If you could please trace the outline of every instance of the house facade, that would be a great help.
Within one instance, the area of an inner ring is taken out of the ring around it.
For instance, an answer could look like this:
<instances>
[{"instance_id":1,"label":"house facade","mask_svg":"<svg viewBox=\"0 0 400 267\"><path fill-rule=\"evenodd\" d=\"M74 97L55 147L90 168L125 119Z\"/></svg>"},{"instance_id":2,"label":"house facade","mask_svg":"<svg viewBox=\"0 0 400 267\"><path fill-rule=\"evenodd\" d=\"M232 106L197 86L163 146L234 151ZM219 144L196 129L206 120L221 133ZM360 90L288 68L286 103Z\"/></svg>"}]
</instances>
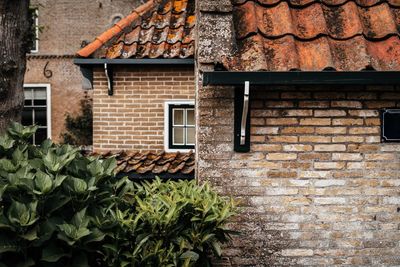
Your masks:
<instances>
[{"instance_id":1,"label":"house facade","mask_svg":"<svg viewBox=\"0 0 400 267\"><path fill-rule=\"evenodd\" d=\"M224 266L396 266L400 264L399 226L400 218L400 146L397 142L399 119L387 120L386 115L399 110L400 98L398 72L400 68L400 41L398 35L400 9L396 1L211 1L197 1L197 70L196 107L197 111L196 176L201 181L210 181L222 194L231 195L240 201L241 213L231 225L242 232L225 251Z\"/></svg>"},{"instance_id":2,"label":"house facade","mask_svg":"<svg viewBox=\"0 0 400 267\"><path fill-rule=\"evenodd\" d=\"M67 113L77 115L80 111L80 101L86 94L91 98L91 92L82 90L81 74L78 67L73 64L73 57L82 44L86 42L109 27L118 20L130 12L128 11L141 4L139 0L97 1L62 1L32 0L31 6L35 15L35 31L37 39L34 43L31 53L27 55L27 68L25 76L25 95L26 101L23 116L23 124L30 125L34 123L39 124L39 129L33 141L39 143L46 138L50 138L56 142L62 141L61 135L65 132L65 118Z\"/></svg>"},{"instance_id":3,"label":"house facade","mask_svg":"<svg viewBox=\"0 0 400 267\"><path fill-rule=\"evenodd\" d=\"M187 152L194 149L195 141L195 120L194 103L195 93L194 70L194 30L195 26L194 1L171 1L148 1L144 4L132 10L130 14L100 35L92 42L78 52L76 62L89 73L89 83L93 88L93 151L100 153L123 150L130 151L160 153L165 152Z\"/></svg>"}]
</instances>

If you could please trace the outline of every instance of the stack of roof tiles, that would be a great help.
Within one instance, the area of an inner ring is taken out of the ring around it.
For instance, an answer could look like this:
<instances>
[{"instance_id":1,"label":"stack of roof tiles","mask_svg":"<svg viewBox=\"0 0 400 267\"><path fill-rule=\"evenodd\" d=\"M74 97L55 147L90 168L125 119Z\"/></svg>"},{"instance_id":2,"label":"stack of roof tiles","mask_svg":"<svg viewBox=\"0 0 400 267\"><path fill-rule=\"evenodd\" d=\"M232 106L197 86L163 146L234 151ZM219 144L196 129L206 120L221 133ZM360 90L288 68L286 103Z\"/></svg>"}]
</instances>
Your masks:
<instances>
[{"instance_id":1,"label":"stack of roof tiles","mask_svg":"<svg viewBox=\"0 0 400 267\"><path fill-rule=\"evenodd\" d=\"M195 0L149 0L143 5L134 10L130 15L123 19L106 32L99 36L91 43L76 54L82 57L88 57L92 55L96 57L113 59L116 58L185 58L192 57L194 53Z\"/></svg>"},{"instance_id":2,"label":"stack of roof tiles","mask_svg":"<svg viewBox=\"0 0 400 267\"><path fill-rule=\"evenodd\" d=\"M399 38L400 20L400 0L394 0L235 0L231 0L233 5L233 14L236 38L237 51L232 57L224 58L224 65L228 70L245 71L288 71L292 70L317 71L333 69L339 71L355 71L367 69L372 69L380 71L393 70L400 70L400 42Z\"/></svg>"},{"instance_id":3,"label":"stack of roof tiles","mask_svg":"<svg viewBox=\"0 0 400 267\"><path fill-rule=\"evenodd\" d=\"M195 156L193 152L183 153L178 152L174 153L168 153L164 152L158 153L150 153L130 152L123 151L119 152L107 152L100 155L103 158L115 157L117 161L116 173L122 175L128 175L135 178L153 178L156 176L162 176L169 179L180 178L194 178Z\"/></svg>"}]
</instances>

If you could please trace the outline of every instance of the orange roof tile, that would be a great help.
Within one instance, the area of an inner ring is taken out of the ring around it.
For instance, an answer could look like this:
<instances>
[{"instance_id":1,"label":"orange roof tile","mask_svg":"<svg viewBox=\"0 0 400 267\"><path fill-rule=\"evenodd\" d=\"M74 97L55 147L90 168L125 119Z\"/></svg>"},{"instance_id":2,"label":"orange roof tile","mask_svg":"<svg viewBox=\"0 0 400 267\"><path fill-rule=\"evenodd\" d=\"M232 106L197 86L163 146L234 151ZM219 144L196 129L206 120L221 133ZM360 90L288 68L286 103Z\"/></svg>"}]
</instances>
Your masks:
<instances>
[{"instance_id":1,"label":"orange roof tile","mask_svg":"<svg viewBox=\"0 0 400 267\"><path fill-rule=\"evenodd\" d=\"M103 158L115 157L117 161L116 173L121 175L126 174L136 174L136 177L146 176L147 177L163 175L168 178L173 178L176 176L190 176L190 178L194 178L195 156L193 152L183 153L178 152L174 153L168 153L164 152L158 153L145 153L121 151L119 152L106 152L99 155ZM95 153L91 155L96 155Z\"/></svg>"},{"instance_id":2,"label":"orange roof tile","mask_svg":"<svg viewBox=\"0 0 400 267\"><path fill-rule=\"evenodd\" d=\"M224 58L224 65L228 70L255 71L261 70L272 71L286 71L293 70L316 71L328 69L334 69L340 71L354 71L372 68L379 71L394 70L400 70L400 41L399 37L400 21L400 0L272 0L231 0L234 6L233 13L237 45L237 51L232 57Z\"/></svg>"},{"instance_id":3,"label":"orange roof tile","mask_svg":"<svg viewBox=\"0 0 400 267\"><path fill-rule=\"evenodd\" d=\"M97 39L76 53L81 57L88 57L94 54L101 58L185 58L192 57L194 53L194 45L195 5L194 0L151 0L136 9L128 16L117 23L110 29L96 38Z\"/></svg>"}]
</instances>

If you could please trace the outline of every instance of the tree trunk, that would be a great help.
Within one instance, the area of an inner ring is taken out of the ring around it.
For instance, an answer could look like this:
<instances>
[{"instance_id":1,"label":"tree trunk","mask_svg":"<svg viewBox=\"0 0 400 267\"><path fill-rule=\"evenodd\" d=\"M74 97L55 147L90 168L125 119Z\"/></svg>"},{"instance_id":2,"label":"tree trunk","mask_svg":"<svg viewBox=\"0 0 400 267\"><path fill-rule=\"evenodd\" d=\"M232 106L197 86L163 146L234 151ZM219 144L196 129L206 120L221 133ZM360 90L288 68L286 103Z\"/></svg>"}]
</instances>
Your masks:
<instances>
[{"instance_id":1,"label":"tree trunk","mask_svg":"<svg viewBox=\"0 0 400 267\"><path fill-rule=\"evenodd\" d=\"M32 27L32 18L29 11L29 0L0 0L0 133L4 132L11 121L20 121L24 102L23 82L26 66L26 53L30 50L33 34Z\"/></svg>"}]
</instances>

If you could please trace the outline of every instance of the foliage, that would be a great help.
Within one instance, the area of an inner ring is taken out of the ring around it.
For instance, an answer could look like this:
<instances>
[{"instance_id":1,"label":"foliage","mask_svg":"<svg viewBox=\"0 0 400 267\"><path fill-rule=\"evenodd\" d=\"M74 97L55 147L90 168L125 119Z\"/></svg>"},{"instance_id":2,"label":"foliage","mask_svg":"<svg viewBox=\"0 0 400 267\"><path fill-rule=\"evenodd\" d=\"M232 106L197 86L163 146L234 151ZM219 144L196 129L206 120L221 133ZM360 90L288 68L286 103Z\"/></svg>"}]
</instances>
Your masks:
<instances>
[{"instance_id":1,"label":"foliage","mask_svg":"<svg viewBox=\"0 0 400 267\"><path fill-rule=\"evenodd\" d=\"M195 181L163 182L158 179L151 183L147 182L135 185L134 195L130 198L131 206L135 207L135 211L129 210L120 211L114 215L121 226L122 232L108 255L114 255L113 262L119 262L117 266L211 266L207 256L212 252L217 256L221 255L220 242L228 242L230 231L225 228L226 221L234 214L234 203L218 196L207 184L200 186L196 185Z\"/></svg>"},{"instance_id":2,"label":"foliage","mask_svg":"<svg viewBox=\"0 0 400 267\"><path fill-rule=\"evenodd\" d=\"M70 114L66 114L65 124L67 132L61 135L63 139L63 143L67 144L83 146L81 145L91 145L92 143L93 127L92 100L86 93L84 98L80 101L81 109L81 114L75 117Z\"/></svg>"},{"instance_id":3,"label":"foliage","mask_svg":"<svg viewBox=\"0 0 400 267\"><path fill-rule=\"evenodd\" d=\"M27 141L36 130L36 126L26 127L14 123L0 139L0 267L21 266L63 266L67 267L104 266L207 266L209 252L220 255L220 243L227 241L231 232L225 228L226 221L233 215L234 207L232 202L220 197L206 185L199 186L194 182L170 182L162 183L159 179L152 183L135 184L126 178L118 179L114 176L115 159L102 160L94 157L83 157L76 148L69 145L55 145L49 139L38 147L31 145Z\"/></svg>"}]
</instances>

